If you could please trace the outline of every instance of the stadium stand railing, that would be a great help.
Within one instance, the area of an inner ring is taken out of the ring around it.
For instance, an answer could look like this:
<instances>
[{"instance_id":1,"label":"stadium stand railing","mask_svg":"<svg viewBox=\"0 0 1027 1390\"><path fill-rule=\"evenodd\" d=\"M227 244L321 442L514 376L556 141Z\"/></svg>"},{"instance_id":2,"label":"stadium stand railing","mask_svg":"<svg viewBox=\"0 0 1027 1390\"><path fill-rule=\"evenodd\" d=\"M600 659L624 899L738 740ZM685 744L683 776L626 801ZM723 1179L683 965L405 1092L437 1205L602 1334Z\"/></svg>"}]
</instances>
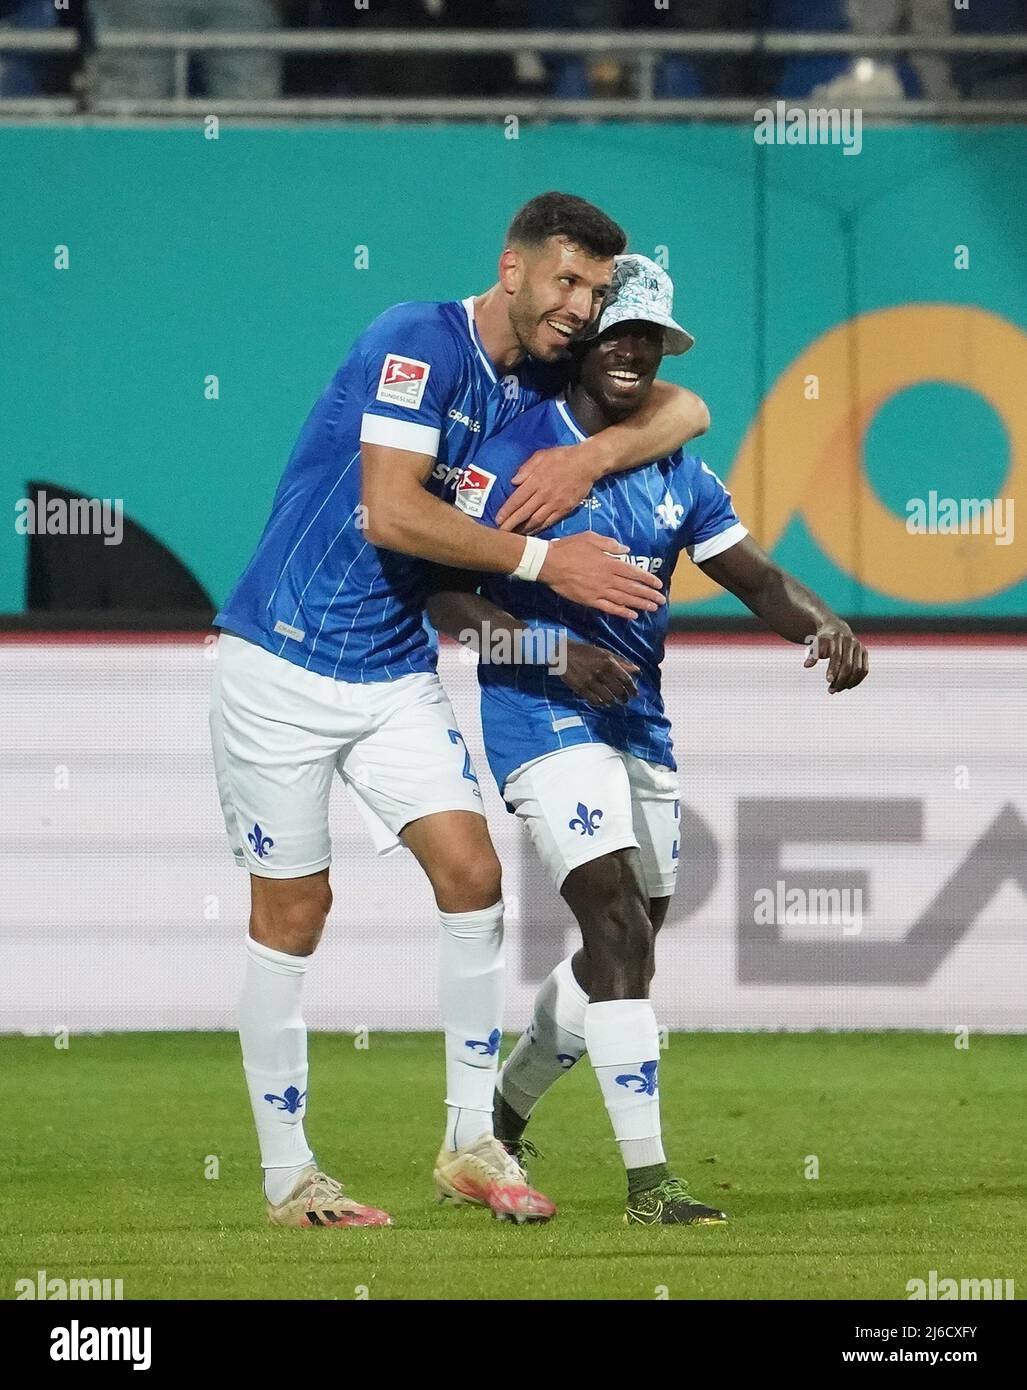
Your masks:
<instances>
[{"instance_id":1,"label":"stadium stand railing","mask_svg":"<svg viewBox=\"0 0 1027 1390\"><path fill-rule=\"evenodd\" d=\"M658 97L653 93L656 65L665 55L779 57L827 53L880 58L913 52L943 55L1027 55L1027 35L869 35L826 32L671 33L664 31L622 31L579 33L560 31L390 31L358 33L337 30L203 31L163 31L106 30L95 34L93 50L156 50L173 56L173 96L100 100L84 80L73 94L0 98L0 121L25 118L60 119L190 118L200 114L232 115L264 121L307 119L380 119L477 120L515 115L524 119L745 120L778 98L774 95ZM189 95L189 60L212 50L256 51L281 55L411 55L508 56L526 53L619 59L635 76L633 95L574 98L516 93L500 96L284 96L257 100ZM1027 120L1027 99L944 99L874 97L868 94L858 102L865 118L885 120ZM0 30L0 53L68 54L87 47L72 29L41 32L4 28ZM826 98L792 99L790 106L823 106Z\"/></svg>"}]
</instances>

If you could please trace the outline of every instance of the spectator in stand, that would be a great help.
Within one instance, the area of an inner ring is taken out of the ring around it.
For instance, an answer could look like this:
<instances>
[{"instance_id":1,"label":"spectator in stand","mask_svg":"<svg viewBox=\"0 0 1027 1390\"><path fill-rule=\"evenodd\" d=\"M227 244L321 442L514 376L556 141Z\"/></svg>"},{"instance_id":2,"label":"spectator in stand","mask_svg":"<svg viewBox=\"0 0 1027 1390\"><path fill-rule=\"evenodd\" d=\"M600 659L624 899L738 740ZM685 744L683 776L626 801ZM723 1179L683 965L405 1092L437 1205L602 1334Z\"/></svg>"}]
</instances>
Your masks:
<instances>
[{"instance_id":1,"label":"spectator in stand","mask_svg":"<svg viewBox=\"0 0 1027 1390\"><path fill-rule=\"evenodd\" d=\"M8 52L0 54L0 96L13 98L40 95L46 84L41 80L42 68L47 59L42 55L27 53ZM44 30L56 27L58 15L51 0L0 0L0 29L12 28L36 30Z\"/></svg>"},{"instance_id":2,"label":"spectator in stand","mask_svg":"<svg viewBox=\"0 0 1027 1390\"><path fill-rule=\"evenodd\" d=\"M503 54L480 55L452 55L450 71L451 91L455 94L489 96L504 94L514 91L517 85L515 56ZM480 0L443 0L439 24L455 29L511 31L525 26L524 0L490 0L486 5Z\"/></svg>"},{"instance_id":3,"label":"spectator in stand","mask_svg":"<svg viewBox=\"0 0 1027 1390\"><path fill-rule=\"evenodd\" d=\"M1027 55L1021 53L959 55L953 62L953 71L962 94L968 98L982 100L1012 99L1027 100ZM986 3L972 3L969 9L954 12L954 29L961 34L1014 34L1022 37L1027 35L1027 0L986 0Z\"/></svg>"},{"instance_id":4,"label":"spectator in stand","mask_svg":"<svg viewBox=\"0 0 1027 1390\"><path fill-rule=\"evenodd\" d=\"M377 54L298 56L289 62L289 89L307 94L370 96L461 96L490 95L513 90L513 60L503 55L468 55L418 52L416 48ZM368 10L360 11L337 0L290 0L286 21L299 27L342 28L357 33L393 30L407 39L419 32L438 32L447 29L515 29L521 25L520 0L492 0L486 7L481 0L373 0Z\"/></svg>"},{"instance_id":5,"label":"spectator in stand","mask_svg":"<svg viewBox=\"0 0 1027 1390\"><path fill-rule=\"evenodd\" d=\"M620 28L623 22L624 0L529 0L527 15L529 27L534 29L575 31L582 36L594 31L608 31ZM566 99L584 99L590 97L596 65L586 57L568 53L543 54L549 95ZM604 72L595 75L607 86L612 85L617 78L604 63Z\"/></svg>"},{"instance_id":6,"label":"spectator in stand","mask_svg":"<svg viewBox=\"0 0 1027 1390\"><path fill-rule=\"evenodd\" d=\"M759 89L748 59L729 54L707 55L690 55L667 53L659 58L654 71L654 96L669 98L697 96L730 96L742 91ZM636 1L628 7L625 23L628 29L720 32L725 33L754 30L761 27L763 0L672 0L667 9L656 10L655 5Z\"/></svg>"},{"instance_id":7,"label":"spectator in stand","mask_svg":"<svg viewBox=\"0 0 1027 1390\"><path fill-rule=\"evenodd\" d=\"M823 53L796 56L786 60L777 86L778 95L790 99L829 99L840 103L872 97L952 99L956 94L945 55L865 55ZM951 12L947 5L936 0L770 0L767 23L770 29L835 32L871 35L911 35L910 47L915 53L917 36L944 36L951 32Z\"/></svg>"},{"instance_id":8,"label":"spectator in stand","mask_svg":"<svg viewBox=\"0 0 1027 1390\"><path fill-rule=\"evenodd\" d=\"M351 58L340 54L294 53L284 58L284 89L289 94L332 96L350 96L355 94ZM340 5L337 0L286 0L283 11L286 26L295 29L354 29L359 14L352 5Z\"/></svg>"},{"instance_id":9,"label":"spectator in stand","mask_svg":"<svg viewBox=\"0 0 1027 1390\"><path fill-rule=\"evenodd\" d=\"M109 30L218 30L229 31L275 30L281 26L281 13L274 0L91 0L91 11L97 35ZM93 96L97 100L168 98L173 95L173 54L166 50L99 49L93 67ZM270 99L279 96L281 59L279 54L244 50L212 50L201 54L195 65L202 79L203 94L213 98Z\"/></svg>"}]
</instances>

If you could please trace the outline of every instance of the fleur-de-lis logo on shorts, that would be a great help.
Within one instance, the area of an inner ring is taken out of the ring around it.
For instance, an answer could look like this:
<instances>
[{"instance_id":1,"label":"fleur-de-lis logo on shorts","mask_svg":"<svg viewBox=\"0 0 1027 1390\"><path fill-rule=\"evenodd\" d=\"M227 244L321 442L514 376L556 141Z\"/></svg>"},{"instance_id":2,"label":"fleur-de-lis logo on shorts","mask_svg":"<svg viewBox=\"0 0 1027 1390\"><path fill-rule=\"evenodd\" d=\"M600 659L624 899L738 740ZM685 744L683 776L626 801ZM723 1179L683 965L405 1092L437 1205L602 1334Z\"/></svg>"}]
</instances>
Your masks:
<instances>
[{"instance_id":1,"label":"fleur-de-lis logo on shorts","mask_svg":"<svg viewBox=\"0 0 1027 1390\"><path fill-rule=\"evenodd\" d=\"M657 1083L658 1060L652 1060L642 1063L639 1069L639 1073L631 1074L624 1074L616 1077L616 1083L637 1094L646 1094L651 1096L656 1093Z\"/></svg>"},{"instance_id":2,"label":"fleur-de-lis logo on shorts","mask_svg":"<svg viewBox=\"0 0 1027 1390\"><path fill-rule=\"evenodd\" d=\"M583 802L579 802L576 809L578 814L568 822L568 828L579 831L583 835L591 836L595 834L604 813L600 808L591 812Z\"/></svg>"},{"instance_id":3,"label":"fleur-de-lis logo on shorts","mask_svg":"<svg viewBox=\"0 0 1027 1390\"><path fill-rule=\"evenodd\" d=\"M657 524L663 529L672 529L680 525L684 512L683 506L674 502L668 490L662 503L658 504L656 508Z\"/></svg>"},{"instance_id":4,"label":"fleur-de-lis logo on shorts","mask_svg":"<svg viewBox=\"0 0 1027 1390\"><path fill-rule=\"evenodd\" d=\"M265 858L274 846L274 841L263 833L259 823L255 823L254 829L246 836L257 858Z\"/></svg>"}]
</instances>

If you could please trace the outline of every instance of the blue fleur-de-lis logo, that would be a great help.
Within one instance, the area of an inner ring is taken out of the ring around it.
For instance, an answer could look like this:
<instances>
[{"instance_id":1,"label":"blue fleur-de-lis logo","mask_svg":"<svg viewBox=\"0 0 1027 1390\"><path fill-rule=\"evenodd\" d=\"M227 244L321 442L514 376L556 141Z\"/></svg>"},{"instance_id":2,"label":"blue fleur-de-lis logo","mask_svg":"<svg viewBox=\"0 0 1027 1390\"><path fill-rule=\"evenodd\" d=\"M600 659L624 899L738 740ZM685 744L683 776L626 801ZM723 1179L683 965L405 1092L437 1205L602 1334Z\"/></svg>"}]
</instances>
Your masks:
<instances>
[{"instance_id":1,"label":"blue fleur-de-lis logo","mask_svg":"<svg viewBox=\"0 0 1027 1390\"><path fill-rule=\"evenodd\" d=\"M495 1028L490 1034L487 1041L473 1040L466 1040L465 1046L483 1055L490 1056L496 1055L499 1049L502 1037L501 1029Z\"/></svg>"},{"instance_id":2,"label":"blue fleur-de-lis logo","mask_svg":"<svg viewBox=\"0 0 1027 1390\"><path fill-rule=\"evenodd\" d=\"M603 811L599 809L590 812L584 803L577 803L577 816L569 820L568 827L573 830L577 830L583 835L591 836L595 834L603 817Z\"/></svg>"},{"instance_id":3,"label":"blue fleur-de-lis logo","mask_svg":"<svg viewBox=\"0 0 1027 1390\"><path fill-rule=\"evenodd\" d=\"M300 1093L295 1086L290 1086L285 1090L284 1095L280 1096L270 1093L265 1094L264 1099L269 1102L277 1109L290 1114L296 1114L303 1105L307 1092Z\"/></svg>"},{"instance_id":4,"label":"blue fleur-de-lis logo","mask_svg":"<svg viewBox=\"0 0 1027 1390\"><path fill-rule=\"evenodd\" d=\"M274 841L263 833L259 823L255 823L254 827L247 837L255 855L259 858L265 858L274 845Z\"/></svg>"},{"instance_id":5,"label":"blue fleur-de-lis logo","mask_svg":"<svg viewBox=\"0 0 1027 1390\"><path fill-rule=\"evenodd\" d=\"M683 506L674 502L668 490L663 501L655 507L658 525L665 530L675 528L680 524L684 514Z\"/></svg>"},{"instance_id":6,"label":"blue fleur-de-lis logo","mask_svg":"<svg viewBox=\"0 0 1027 1390\"><path fill-rule=\"evenodd\" d=\"M563 1069L568 1069L574 1065L578 1059L576 1056L569 1054L556 1054L556 1059L560 1064Z\"/></svg>"},{"instance_id":7,"label":"blue fleur-de-lis logo","mask_svg":"<svg viewBox=\"0 0 1027 1390\"><path fill-rule=\"evenodd\" d=\"M616 1084L621 1085L637 1094L655 1095L657 1088L657 1078L658 1060L652 1060L642 1063L639 1069L639 1073L631 1074L624 1074L616 1077Z\"/></svg>"}]
</instances>

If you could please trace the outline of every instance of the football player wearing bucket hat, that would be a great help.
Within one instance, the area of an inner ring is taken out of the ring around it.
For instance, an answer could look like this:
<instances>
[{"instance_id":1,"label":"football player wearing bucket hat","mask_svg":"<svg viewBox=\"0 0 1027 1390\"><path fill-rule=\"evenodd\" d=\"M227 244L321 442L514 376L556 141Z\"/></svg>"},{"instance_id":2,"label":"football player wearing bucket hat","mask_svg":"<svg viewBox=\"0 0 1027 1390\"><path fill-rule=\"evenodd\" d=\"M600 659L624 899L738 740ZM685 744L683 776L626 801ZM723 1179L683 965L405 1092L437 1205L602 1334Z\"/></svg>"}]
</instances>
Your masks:
<instances>
[{"instance_id":1,"label":"football player wearing bucket hat","mask_svg":"<svg viewBox=\"0 0 1027 1390\"><path fill-rule=\"evenodd\" d=\"M615 268L609 295L602 311L586 334L584 342L598 337L617 324L634 321L643 321L663 326L663 350L663 355L681 355L694 346L695 338L677 323L672 314L673 300L673 283L669 274L652 260L640 254L623 254L615 257Z\"/></svg>"},{"instance_id":2,"label":"football player wearing bucket hat","mask_svg":"<svg viewBox=\"0 0 1027 1390\"><path fill-rule=\"evenodd\" d=\"M583 947L556 967L536 997L532 1021L499 1074L494 1131L519 1161L530 1149L522 1136L535 1104L587 1051L627 1170L626 1220L632 1224L717 1224L725 1213L698 1200L669 1169L662 1143L659 1090L659 1037L648 989L655 970L654 943L675 886L680 844L680 801L670 726L661 697L660 670L668 624L667 607L630 623L561 599L545 587L491 575L466 578L466 589L435 593L427 609L437 627L478 649L485 752L507 807L523 821L547 870L581 927ZM867 654L849 628L821 599L771 561L748 535L723 484L701 459L679 450L668 457L598 481L576 511L544 533L538 544L586 529L614 537L628 548L624 560L659 578L666 591L682 552L783 637L801 644L814 635L806 666L826 657L831 692L859 685L867 673ZM582 438L637 410L646 397L665 352L686 352L694 340L673 318L671 277L644 256L618 257L613 295L600 314L596 334L577 345L569 394L538 405L488 443L478 456L473 514L493 526L518 468L536 450Z\"/></svg>"}]
</instances>

